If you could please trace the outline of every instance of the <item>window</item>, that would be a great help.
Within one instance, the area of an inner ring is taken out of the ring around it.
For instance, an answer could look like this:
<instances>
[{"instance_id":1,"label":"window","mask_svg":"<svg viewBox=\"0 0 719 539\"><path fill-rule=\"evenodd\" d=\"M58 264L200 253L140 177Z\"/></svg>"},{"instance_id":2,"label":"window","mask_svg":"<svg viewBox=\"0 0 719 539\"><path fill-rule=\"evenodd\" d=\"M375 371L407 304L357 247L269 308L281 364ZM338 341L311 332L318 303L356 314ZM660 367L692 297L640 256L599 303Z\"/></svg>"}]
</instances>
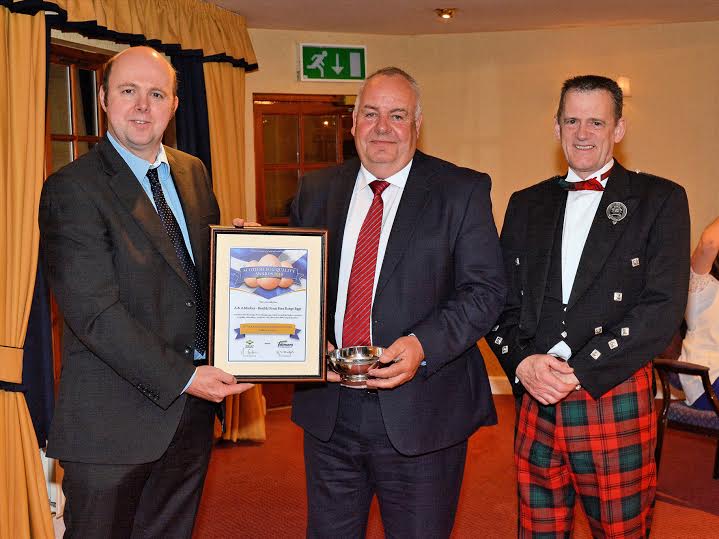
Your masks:
<instances>
[{"instance_id":1,"label":"window","mask_svg":"<svg viewBox=\"0 0 719 539\"><path fill-rule=\"evenodd\" d=\"M48 98L46 132L48 133L46 151L46 171L49 175L88 151L99 141L105 130L104 119L98 100L98 90L102 80L102 66L109 56L53 44L51 50L48 83Z\"/></svg>"},{"instance_id":2,"label":"window","mask_svg":"<svg viewBox=\"0 0 719 539\"><path fill-rule=\"evenodd\" d=\"M288 224L289 207L295 194L299 178L310 171L336 165L356 155L351 129L354 96L254 94L255 148L257 200L256 205L258 221L263 224Z\"/></svg>"}]
</instances>

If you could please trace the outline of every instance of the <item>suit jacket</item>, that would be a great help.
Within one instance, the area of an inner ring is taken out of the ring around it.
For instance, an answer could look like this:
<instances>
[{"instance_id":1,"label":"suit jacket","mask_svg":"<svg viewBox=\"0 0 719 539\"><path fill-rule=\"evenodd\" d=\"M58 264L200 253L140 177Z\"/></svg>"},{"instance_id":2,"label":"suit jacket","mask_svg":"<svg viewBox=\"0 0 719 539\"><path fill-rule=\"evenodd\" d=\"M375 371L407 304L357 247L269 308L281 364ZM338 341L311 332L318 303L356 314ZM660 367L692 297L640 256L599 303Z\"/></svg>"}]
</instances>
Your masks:
<instances>
[{"instance_id":1,"label":"suit jacket","mask_svg":"<svg viewBox=\"0 0 719 539\"><path fill-rule=\"evenodd\" d=\"M632 375L666 347L682 319L687 299L690 241L690 229L687 196L682 187L668 180L646 174L630 172L616 162L593 220L579 264L566 311L566 341L573 353L569 361L582 385L593 397L597 398ZM525 389L514 381L517 366L528 355L548 352L534 343L544 297L554 242L561 242L562 223L567 194L558 184L556 177L513 194L508 205L501 236L501 241L509 288L507 303L498 323L487 339L519 395ZM626 207L625 216L614 224L607 214L609 206L617 201Z\"/></svg>"},{"instance_id":2,"label":"suit jacket","mask_svg":"<svg viewBox=\"0 0 719 539\"><path fill-rule=\"evenodd\" d=\"M89 152L47 179L41 195L39 222L48 279L64 317L63 364L58 397L48 443L48 455L70 461L94 463L141 463L158 459L166 449L177 427L187 396L179 395L193 373L195 303L191 290L161 220L133 173L106 137ZM181 201L199 277L207 296L209 241L208 225L219 222L219 210L204 166L199 159L166 147L171 173Z\"/></svg>"},{"instance_id":3,"label":"suit jacket","mask_svg":"<svg viewBox=\"0 0 719 539\"><path fill-rule=\"evenodd\" d=\"M380 390L379 397L383 419L391 443L402 454L415 455L447 447L466 439L481 425L495 424L496 417L485 367L476 343L489 329L498 315L504 302L505 288L499 244L491 210L490 178L486 175L416 152L391 232L380 272L371 315L373 345L388 346L400 337L414 332L423 346L427 365L420 368L411 381L391 390ZM334 322L343 231L360 163L356 158L334 168L318 171L303 178L292 206L291 224L306 227L327 228L329 237L327 319L327 337L334 345ZM311 384L296 387L292 418L308 432L321 440L329 440L338 414L339 384Z\"/></svg>"}]
</instances>

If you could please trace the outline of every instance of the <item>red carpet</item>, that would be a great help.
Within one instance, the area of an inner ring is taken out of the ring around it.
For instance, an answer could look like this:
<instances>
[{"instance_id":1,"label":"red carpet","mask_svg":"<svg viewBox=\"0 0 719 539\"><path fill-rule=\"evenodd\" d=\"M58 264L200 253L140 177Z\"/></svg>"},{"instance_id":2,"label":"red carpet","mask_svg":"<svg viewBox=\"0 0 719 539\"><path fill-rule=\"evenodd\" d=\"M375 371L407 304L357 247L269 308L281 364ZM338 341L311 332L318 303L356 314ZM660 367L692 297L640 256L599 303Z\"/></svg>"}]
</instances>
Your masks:
<instances>
[{"instance_id":1,"label":"red carpet","mask_svg":"<svg viewBox=\"0 0 719 539\"><path fill-rule=\"evenodd\" d=\"M195 530L194 539L235 538L304 538L306 509L301 430L289 421L289 409L268 411L267 418L268 441L263 444L219 443L214 450ZM516 499L511 451L514 421L513 400L508 396L495 396L500 420L499 426L480 429L470 440L466 470L453 538L510 538L516 536ZM671 430L666 439L659 485L659 494L652 537L663 539L719 537L719 482L711 479L714 446L712 440ZM368 529L368 538L383 537L377 504L372 507ZM590 538L585 520L579 509L574 538Z\"/></svg>"}]
</instances>

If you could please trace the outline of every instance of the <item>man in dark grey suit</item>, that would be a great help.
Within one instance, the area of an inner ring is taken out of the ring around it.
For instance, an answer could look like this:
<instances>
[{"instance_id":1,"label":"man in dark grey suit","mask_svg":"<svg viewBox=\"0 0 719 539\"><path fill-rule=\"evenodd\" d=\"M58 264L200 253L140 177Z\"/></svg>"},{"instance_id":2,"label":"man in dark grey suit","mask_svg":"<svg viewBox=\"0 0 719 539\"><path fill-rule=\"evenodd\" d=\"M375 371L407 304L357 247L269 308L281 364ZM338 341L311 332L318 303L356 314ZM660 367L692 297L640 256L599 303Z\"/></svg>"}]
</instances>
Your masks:
<instances>
[{"instance_id":1,"label":"man in dark grey suit","mask_svg":"<svg viewBox=\"0 0 719 539\"><path fill-rule=\"evenodd\" d=\"M327 384L297 386L292 417L304 430L308 501L308 537L363 537L371 498L377 493L387 537L447 537L451 533L461 484L468 438L479 426L495 424L496 417L485 367L476 343L490 328L501 310L505 293L503 269L491 208L489 176L423 154L415 149L422 118L417 82L398 68L385 68L367 78L355 104L352 130L360 158L304 177L292 206L291 225L329 229L327 332L332 346L372 345L387 347L365 389L341 386L333 372Z\"/></svg>"},{"instance_id":2,"label":"man in dark grey suit","mask_svg":"<svg viewBox=\"0 0 719 539\"><path fill-rule=\"evenodd\" d=\"M216 404L228 395L246 390L249 384L236 384L233 376L206 364L209 224L219 223L219 211L205 167L198 159L160 144L165 128L177 108L176 77L171 65L153 49L138 46L119 53L108 62L99 96L108 121L108 135L89 152L50 177L42 190L39 221L49 280L65 319L63 367L57 405L48 443L48 456L60 459L64 472L66 537L190 537L209 460Z\"/></svg>"},{"instance_id":3,"label":"man in dark grey suit","mask_svg":"<svg viewBox=\"0 0 719 539\"><path fill-rule=\"evenodd\" d=\"M507 303L497 325L487 339L502 364L520 401L515 447L518 476L520 537L568 537L572 530L575 501L578 496L595 537L648 537L656 484L654 453L656 438L652 360L667 345L682 320L687 298L689 263L689 213L685 190L672 181L625 169L613 157L614 145L624 137L623 94L615 80L588 74L567 80L562 89L554 130L568 162L568 175L549 179L511 195L501 236L509 287Z\"/></svg>"}]
</instances>

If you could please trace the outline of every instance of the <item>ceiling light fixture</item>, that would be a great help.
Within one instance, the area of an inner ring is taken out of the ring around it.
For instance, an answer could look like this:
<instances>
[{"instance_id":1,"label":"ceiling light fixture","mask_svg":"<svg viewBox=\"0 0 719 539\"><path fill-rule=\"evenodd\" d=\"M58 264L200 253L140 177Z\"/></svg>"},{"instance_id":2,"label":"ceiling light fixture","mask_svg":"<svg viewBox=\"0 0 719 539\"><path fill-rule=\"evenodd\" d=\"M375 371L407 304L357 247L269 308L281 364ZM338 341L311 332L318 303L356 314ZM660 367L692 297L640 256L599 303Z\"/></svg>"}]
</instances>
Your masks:
<instances>
[{"instance_id":1,"label":"ceiling light fixture","mask_svg":"<svg viewBox=\"0 0 719 539\"><path fill-rule=\"evenodd\" d=\"M456 13L457 9L455 8L438 8L434 10L438 17L444 21L447 21L453 18Z\"/></svg>"}]
</instances>

